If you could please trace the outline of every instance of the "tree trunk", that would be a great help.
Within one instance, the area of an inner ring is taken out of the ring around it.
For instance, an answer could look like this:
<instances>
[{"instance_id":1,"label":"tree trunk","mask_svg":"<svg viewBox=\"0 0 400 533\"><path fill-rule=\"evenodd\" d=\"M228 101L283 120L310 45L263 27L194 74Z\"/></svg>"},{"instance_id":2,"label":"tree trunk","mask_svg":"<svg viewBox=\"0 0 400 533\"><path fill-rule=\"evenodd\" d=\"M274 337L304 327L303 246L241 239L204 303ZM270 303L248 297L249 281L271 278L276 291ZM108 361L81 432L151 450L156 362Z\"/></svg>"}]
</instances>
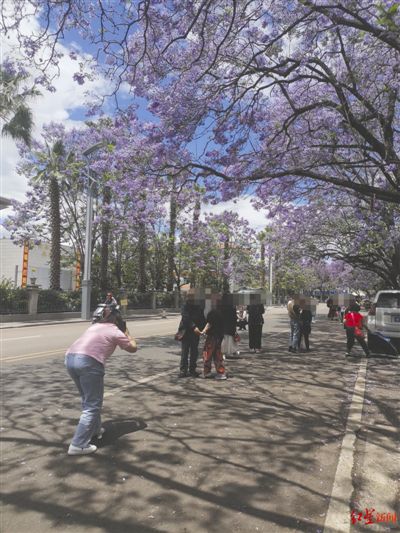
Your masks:
<instances>
[{"instance_id":1,"label":"tree trunk","mask_svg":"<svg viewBox=\"0 0 400 533\"><path fill-rule=\"evenodd\" d=\"M225 269L229 264L230 254L229 238L228 236L224 244L223 263L224 267L222 283L222 292L224 293L228 293L229 291L229 276L226 274Z\"/></svg>"},{"instance_id":2,"label":"tree trunk","mask_svg":"<svg viewBox=\"0 0 400 533\"><path fill-rule=\"evenodd\" d=\"M172 292L174 288L175 277L174 273L175 251L175 237L177 217L177 199L175 190L174 183L170 199L170 215L169 236L167 252L167 263L168 267L167 272L167 291Z\"/></svg>"},{"instance_id":3,"label":"tree trunk","mask_svg":"<svg viewBox=\"0 0 400 533\"><path fill-rule=\"evenodd\" d=\"M261 287L264 289L266 286L266 274L265 255L265 243L261 241L260 252L260 256L261 276Z\"/></svg>"},{"instance_id":4,"label":"tree trunk","mask_svg":"<svg viewBox=\"0 0 400 533\"><path fill-rule=\"evenodd\" d=\"M113 250L115 255L114 260L114 273L117 285L118 288L122 287L122 261L123 249L124 241L126 237L126 233L124 231L123 234L118 238L114 240Z\"/></svg>"},{"instance_id":5,"label":"tree trunk","mask_svg":"<svg viewBox=\"0 0 400 533\"><path fill-rule=\"evenodd\" d=\"M102 221L101 232L101 252L100 275L100 286L103 291L108 290L108 270L109 248L109 242L110 224L108 219ZM111 191L109 187L105 185L103 193L103 206L107 207L110 203L111 199Z\"/></svg>"},{"instance_id":6,"label":"tree trunk","mask_svg":"<svg viewBox=\"0 0 400 533\"><path fill-rule=\"evenodd\" d=\"M144 223L140 223L139 226L138 249L139 258L138 259L138 293L145 293L147 288L146 262L147 255L146 230Z\"/></svg>"},{"instance_id":7,"label":"tree trunk","mask_svg":"<svg viewBox=\"0 0 400 533\"><path fill-rule=\"evenodd\" d=\"M49 182L50 213L51 233L50 265L50 289L55 290L60 290L61 264L61 228L60 205L60 193L59 184L56 178L52 177Z\"/></svg>"},{"instance_id":8,"label":"tree trunk","mask_svg":"<svg viewBox=\"0 0 400 533\"><path fill-rule=\"evenodd\" d=\"M201 199L197 197L195 204L193 212L193 219L192 230L195 231L195 227L196 228L200 218L201 208ZM194 261L193 261L190 268L190 287L196 287L196 283L198 283L198 278L196 269Z\"/></svg>"}]
</instances>

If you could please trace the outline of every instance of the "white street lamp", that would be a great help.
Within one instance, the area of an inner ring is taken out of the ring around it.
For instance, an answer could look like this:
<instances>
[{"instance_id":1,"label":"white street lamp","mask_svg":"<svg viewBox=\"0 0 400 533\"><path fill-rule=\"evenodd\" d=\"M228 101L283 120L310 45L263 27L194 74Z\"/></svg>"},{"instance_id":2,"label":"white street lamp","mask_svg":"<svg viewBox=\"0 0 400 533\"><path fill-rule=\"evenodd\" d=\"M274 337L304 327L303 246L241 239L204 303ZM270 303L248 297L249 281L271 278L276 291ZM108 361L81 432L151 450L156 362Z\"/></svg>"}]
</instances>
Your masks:
<instances>
[{"instance_id":1,"label":"white street lamp","mask_svg":"<svg viewBox=\"0 0 400 533\"><path fill-rule=\"evenodd\" d=\"M93 185L96 183L94 177L89 167L89 160L87 160L87 165L88 167L86 176L88 180L87 191L86 231L85 232L85 255L84 270L82 284L81 319L90 320L91 288L92 283L91 278L91 263L92 233L93 209ZM106 142L98 142L81 153L86 158L106 145Z\"/></svg>"}]
</instances>

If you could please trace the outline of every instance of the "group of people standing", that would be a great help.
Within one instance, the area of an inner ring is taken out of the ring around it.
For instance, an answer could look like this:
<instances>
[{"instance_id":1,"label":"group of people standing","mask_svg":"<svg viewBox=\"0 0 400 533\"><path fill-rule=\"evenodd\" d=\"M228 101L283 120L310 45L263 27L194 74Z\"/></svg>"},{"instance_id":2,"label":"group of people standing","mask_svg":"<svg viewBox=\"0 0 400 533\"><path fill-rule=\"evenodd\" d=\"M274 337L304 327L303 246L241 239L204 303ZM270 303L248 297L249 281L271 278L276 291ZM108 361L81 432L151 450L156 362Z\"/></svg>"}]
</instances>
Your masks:
<instances>
[{"instance_id":1,"label":"group of people standing","mask_svg":"<svg viewBox=\"0 0 400 533\"><path fill-rule=\"evenodd\" d=\"M259 352L261 348L261 340L265 309L258 296L250 294L250 306L237 308L233 294L212 294L208 302L210 308L205 316L206 301L197 298L194 290L189 292L182 310L182 316L177 335L182 344L180 367L180 377L190 376L195 377L199 375L196 371L200 337L204 336L205 340L203 350L203 378L212 377L212 362L214 362L217 380L227 379L224 357L233 353L238 339L237 328L244 329L249 325L249 346L251 351ZM106 304L99 322L90 326L67 350L65 358L65 365L80 394L82 402L82 414L68 450L68 455L84 455L94 453L98 447L90 441L94 438L100 440L105 431L101 423L101 410L103 401L105 364L117 346L131 353L137 352L136 340L131 336L122 317L112 293L108 293ZM289 352L299 352L303 338L306 350L310 350L310 336L313 317L310 304L305 298L291 298L287 305L290 322L290 337ZM343 321L347 339L347 356L350 356L356 339L368 357L369 351L363 333L364 323L359 304L353 302L345 311Z\"/></svg>"},{"instance_id":2,"label":"group of people standing","mask_svg":"<svg viewBox=\"0 0 400 533\"><path fill-rule=\"evenodd\" d=\"M356 339L366 355L370 354L363 330L365 329L364 318L360 312L361 308L357 302L353 301L347 307L335 305L332 299L327 299L327 305L329 309L328 320L337 316L342 323L346 333L346 356L350 356ZM289 352L296 352L300 350L302 341L304 339L305 348L308 353L310 350L310 340L311 328L313 317L310 306L306 299L291 297L288 302L287 307L290 323L290 329Z\"/></svg>"},{"instance_id":3,"label":"group of people standing","mask_svg":"<svg viewBox=\"0 0 400 533\"><path fill-rule=\"evenodd\" d=\"M251 301L246 310L246 314L238 314L233 295L229 294L220 295L212 293L210 300L211 309L205 314L205 302L196 298L194 291L189 291L182 309L182 316L177 335L182 344L179 377L198 377L197 365L200 337L204 336L205 340L202 352L203 358L203 370L202 374L204 378L212 377L212 362L214 362L216 373L215 379L224 380L227 376L224 360L224 356L229 358L239 354L237 347L237 342L239 338L237 331L238 323L242 330L248 323L249 329L249 350L255 353L261 350L262 329L264 321L263 316L265 309L261 303Z\"/></svg>"},{"instance_id":4,"label":"group of people standing","mask_svg":"<svg viewBox=\"0 0 400 533\"><path fill-rule=\"evenodd\" d=\"M292 296L288 302L287 307L290 323L290 329L289 352L296 352L300 350L302 341L304 339L305 348L308 353L310 350L310 342L311 326L313 318L311 308L305 299L301 299L297 302Z\"/></svg>"}]
</instances>

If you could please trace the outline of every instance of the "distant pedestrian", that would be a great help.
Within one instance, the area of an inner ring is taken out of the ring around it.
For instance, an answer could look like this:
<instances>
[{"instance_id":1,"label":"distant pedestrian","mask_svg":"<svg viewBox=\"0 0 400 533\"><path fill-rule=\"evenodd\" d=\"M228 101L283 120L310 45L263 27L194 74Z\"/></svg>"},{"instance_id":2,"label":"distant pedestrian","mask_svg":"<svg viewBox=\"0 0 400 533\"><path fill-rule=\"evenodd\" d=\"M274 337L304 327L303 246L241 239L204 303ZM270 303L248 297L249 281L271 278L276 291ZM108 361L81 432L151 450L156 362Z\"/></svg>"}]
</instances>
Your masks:
<instances>
[{"instance_id":1,"label":"distant pedestrian","mask_svg":"<svg viewBox=\"0 0 400 533\"><path fill-rule=\"evenodd\" d=\"M263 329L264 320L263 316L265 312L264 304L259 303L250 304L247 308L248 321L249 331L249 347L251 352L257 353L261 353L262 327Z\"/></svg>"},{"instance_id":2,"label":"distant pedestrian","mask_svg":"<svg viewBox=\"0 0 400 533\"><path fill-rule=\"evenodd\" d=\"M289 349L288 347L289 352L297 352L299 343L300 331L300 307L295 301L293 297L288 300L287 308L290 324L290 330Z\"/></svg>"},{"instance_id":3,"label":"distant pedestrian","mask_svg":"<svg viewBox=\"0 0 400 533\"><path fill-rule=\"evenodd\" d=\"M133 354L137 350L136 341L131 337L119 312L108 307L104 311L104 317L98 322L90 326L70 347L66 352L65 363L68 372L75 384L81 396L82 402L82 413L74 435L68 450L68 455L86 455L96 451L97 447L89 442L95 437L101 438L105 430L101 426L101 412L103 400L104 386L105 363L112 354L117 346Z\"/></svg>"},{"instance_id":4,"label":"distant pedestrian","mask_svg":"<svg viewBox=\"0 0 400 533\"><path fill-rule=\"evenodd\" d=\"M206 316L207 324L201 333L207 336L206 338L203 350L203 365L204 363L203 377L206 378L211 377L212 360L214 363L217 374L215 379L220 380L226 379L225 369L221 347L224 334L224 327L223 318L221 313L214 304L213 307Z\"/></svg>"},{"instance_id":5,"label":"distant pedestrian","mask_svg":"<svg viewBox=\"0 0 400 533\"><path fill-rule=\"evenodd\" d=\"M178 377L187 377L185 376L197 377L196 369L198 356L198 348L201 331L205 327L206 321L204 315L203 306L195 298L195 293L191 290L187 296L186 301L182 308L181 312L182 316L178 331L182 335L181 340L182 344L181 349L180 372Z\"/></svg>"},{"instance_id":6,"label":"distant pedestrian","mask_svg":"<svg viewBox=\"0 0 400 533\"><path fill-rule=\"evenodd\" d=\"M239 306L237 310L237 326L239 331L245 331L246 329L246 325L248 324L247 317L247 312L244 306Z\"/></svg>"},{"instance_id":7,"label":"distant pedestrian","mask_svg":"<svg viewBox=\"0 0 400 533\"><path fill-rule=\"evenodd\" d=\"M118 305L117 301L114 297L112 292L108 292L106 296L106 299L104 303L109 306L116 306Z\"/></svg>"},{"instance_id":8,"label":"distant pedestrian","mask_svg":"<svg viewBox=\"0 0 400 533\"><path fill-rule=\"evenodd\" d=\"M299 308L300 306L299 315L299 323L300 327L299 336L298 347L300 350L302 339L304 339L304 342L307 353L310 351L310 344L309 339L311 332L311 326L313 318L312 312L310 306L304 301L300 301Z\"/></svg>"},{"instance_id":9,"label":"distant pedestrian","mask_svg":"<svg viewBox=\"0 0 400 533\"><path fill-rule=\"evenodd\" d=\"M344 326L346 331L347 343L347 349L346 356L350 356L355 340L356 339L362 348L366 356L369 356L369 350L366 342L364 336L363 327L364 329L363 318L360 312L360 306L354 302L349 308L347 313L344 316Z\"/></svg>"}]
</instances>

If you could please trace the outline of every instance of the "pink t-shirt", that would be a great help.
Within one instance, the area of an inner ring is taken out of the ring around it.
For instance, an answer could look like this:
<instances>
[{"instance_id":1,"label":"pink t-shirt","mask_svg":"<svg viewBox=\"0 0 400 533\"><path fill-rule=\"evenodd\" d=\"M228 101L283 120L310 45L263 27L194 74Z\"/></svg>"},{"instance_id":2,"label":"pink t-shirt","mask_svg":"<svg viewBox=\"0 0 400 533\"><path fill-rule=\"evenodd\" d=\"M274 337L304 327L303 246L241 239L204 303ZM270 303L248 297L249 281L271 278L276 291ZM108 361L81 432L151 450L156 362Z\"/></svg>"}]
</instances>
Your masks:
<instances>
[{"instance_id":1,"label":"pink t-shirt","mask_svg":"<svg viewBox=\"0 0 400 533\"><path fill-rule=\"evenodd\" d=\"M90 326L67 350L66 355L71 354L77 354L86 355L94 358L104 365L106 361L112 354L117 346L123 349L130 347L130 342L126 335L114 324L110 323L97 323Z\"/></svg>"}]
</instances>

